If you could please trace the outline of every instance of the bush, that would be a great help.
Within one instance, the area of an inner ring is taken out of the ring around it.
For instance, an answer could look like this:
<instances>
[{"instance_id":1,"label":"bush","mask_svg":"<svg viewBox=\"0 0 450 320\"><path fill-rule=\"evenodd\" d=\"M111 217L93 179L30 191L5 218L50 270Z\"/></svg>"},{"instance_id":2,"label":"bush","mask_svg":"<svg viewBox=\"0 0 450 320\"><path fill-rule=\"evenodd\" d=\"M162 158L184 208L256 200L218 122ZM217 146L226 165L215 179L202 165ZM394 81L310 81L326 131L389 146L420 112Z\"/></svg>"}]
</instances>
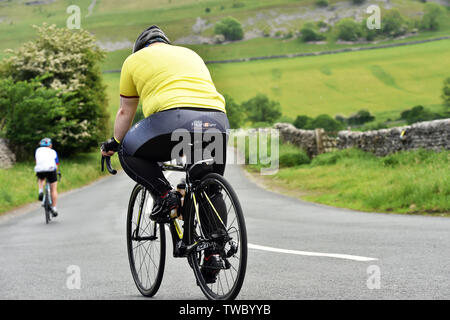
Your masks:
<instances>
[{"instance_id":1,"label":"bush","mask_svg":"<svg viewBox=\"0 0 450 320\"><path fill-rule=\"evenodd\" d=\"M278 122L283 123L288 123L293 124L295 120L296 119L291 118L291 117L286 115L282 115L281 117L277 119Z\"/></svg>"},{"instance_id":2,"label":"bush","mask_svg":"<svg viewBox=\"0 0 450 320\"><path fill-rule=\"evenodd\" d=\"M324 40L326 37L317 30L315 25L311 23L307 23L300 29L301 39L304 43L305 42L317 41Z\"/></svg>"},{"instance_id":3,"label":"bush","mask_svg":"<svg viewBox=\"0 0 450 320\"><path fill-rule=\"evenodd\" d=\"M232 8L240 8L245 7L245 3L243 2L234 2L232 6Z\"/></svg>"},{"instance_id":4,"label":"bush","mask_svg":"<svg viewBox=\"0 0 450 320\"><path fill-rule=\"evenodd\" d=\"M338 22L336 26L338 34L338 38L342 40L349 41L355 41L359 39L362 35L361 25L351 18L344 18Z\"/></svg>"},{"instance_id":5,"label":"bush","mask_svg":"<svg viewBox=\"0 0 450 320\"><path fill-rule=\"evenodd\" d=\"M296 128L300 129L304 129L308 128L310 123L313 119L305 115L301 115L297 116L293 124Z\"/></svg>"},{"instance_id":6,"label":"bush","mask_svg":"<svg viewBox=\"0 0 450 320\"><path fill-rule=\"evenodd\" d=\"M367 26L367 19L363 19L361 22L361 26L362 36L368 41L372 41L380 34L380 30L378 29L369 29Z\"/></svg>"},{"instance_id":7,"label":"bush","mask_svg":"<svg viewBox=\"0 0 450 320\"><path fill-rule=\"evenodd\" d=\"M242 109L247 113L247 119L253 123L264 122L269 124L273 124L281 115L281 107L279 102L271 100L265 95L259 94L252 98L247 101L242 103Z\"/></svg>"},{"instance_id":8,"label":"bush","mask_svg":"<svg viewBox=\"0 0 450 320\"><path fill-rule=\"evenodd\" d=\"M231 96L225 95L224 96L226 103L226 111L228 119L230 124L230 128L240 128L243 123L245 119L244 118L245 114L243 111L241 106L237 103L234 100Z\"/></svg>"},{"instance_id":9,"label":"bush","mask_svg":"<svg viewBox=\"0 0 450 320\"><path fill-rule=\"evenodd\" d=\"M441 19L443 19L445 14L445 10L439 5L435 3L426 3L424 9L424 14L420 22L420 29L425 30L431 31L435 31L439 29L441 24Z\"/></svg>"},{"instance_id":10,"label":"bush","mask_svg":"<svg viewBox=\"0 0 450 320\"><path fill-rule=\"evenodd\" d=\"M58 28L54 25L49 26L45 24L41 27L36 27L38 34L36 41L26 43L16 51L8 50L13 55L3 60L0 67L1 75L5 78L11 78L14 82L39 80L44 87L58 91L64 101L64 121L68 122L64 126L64 132L60 132L59 152L65 155L81 151L87 151L90 147L98 146L98 142L106 137L109 130L109 126L106 95L99 66L99 62L104 58L104 54L95 43L95 39L89 32L82 30L73 31L66 28Z\"/></svg>"},{"instance_id":11,"label":"bush","mask_svg":"<svg viewBox=\"0 0 450 320\"><path fill-rule=\"evenodd\" d=\"M287 152L280 154L279 159L279 164L280 168L292 167L310 163L311 161L306 152L300 149L297 149L299 150Z\"/></svg>"},{"instance_id":12,"label":"bush","mask_svg":"<svg viewBox=\"0 0 450 320\"><path fill-rule=\"evenodd\" d=\"M227 40L232 41L239 40L243 39L244 32L242 26L239 21L232 17L227 17L223 19L220 22L216 23L214 31L215 31L215 34L222 34L225 38Z\"/></svg>"},{"instance_id":13,"label":"bush","mask_svg":"<svg viewBox=\"0 0 450 320\"><path fill-rule=\"evenodd\" d=\"M327 7L329 4L328 0L316 0L316 2L315 2L318 7Z\"/></svg>"},{"instance_id":14,"label":"bush","mask_svg":"<svg viewBox=\"0 0 450 320\"><path fill-rule=\"evenodd\" d=\"M407 124L412 124L417 122L434 120L435 119L439 119L443 117L440 114L432 112L420 105L416 106L409 110L406 110L401 113L401 119L406 120Z\"/></svg>"},{"instance_id":15,"label":"bush","mask_svg":"<svg viewBox=\"0 0 450 320\"><path fill-rule=\"evenodd\" d=\"M64 139L66 130L72 126L78 124L66 120L67 108L67 103L71 103L67 99L67 95L60 95L57 90L42 87L38 81L27 82L25 81L14 82L10 79L2 79L0 82L0 110L5 110L5 113L2 112L3 128L3 135L10 141L10 146L15 153L18 160L23 160L33 157L34 151L40 140L44 136L52 138L55 148L59 150L63 148ZM82 122L79 126L85 126Z\"/></svg>"},{"instance_id":16,"label":"bush","mask_svg":"<svg viewBox=\"0 0 450 320\"><path fill-rule=\"evenodd\" d=\"M328 132L333 131L338 131L344 128L343 123L325 114L321 114L315 118L311 118L307 116L303 115L299 115L296 119L293 124L297 129L312 130L317 128L321 128Z\"/></svg>"},{"instance_id":17,"label":"bush","mask_svg":"<svg viewBox=\"0 0 450 320\"><path fill-rule=\"evenodd\" d=\"M352 0L350 1L354 4L358 4L357 5L361 4L365 2L365 0Z\"/></svg>"},{"instance_id":18,"label":"bush","mask_svg":"<svg viewBox=\"0 0 450 320\"><path fill-rule=\"evenodd\" d=\"M310 129L323 128L324 130L329 132L342 130L344 126L339 122L328 115L327 114L323 114L318 116L309 122L306 128L306 129Z\"/></svg>"},{"instance_id":19,"label":"bush","mask_svg":"<svg viewBox=\"0 0 450 320\"><path fill-rule=\"evenodd\" d=\"M352 115L348 118L346 119L346 123L350 125L361 125L368 122L375 120L375 116L371 115L369 111L365 110L359 110L358 112Z\"/></svg>"},{"instance_id":20,"label":"bush","mask_svg":"<svg viewBox=\"0 0 450 320\"><path fill-rule=\"evenodd\" d=\"M401 14L397 9L392 9L384 13L382 20L381 29L381 33L387 36L394 37L399 36L405 34L408 30L408 20L403 16Z\"/></svg>"},{"instance_id":21,"label":"bush","mask_svg":"<svg viewBox=\"0 0 450 320\"><path fill-rule=\"evenodd\" d=\"M330 152L321 154L314 158L311 162L311 166L317 166L332 165L342 161L348 161L355 162L359 159L370 160L376 159L376 156L369 152L365 152L359 149L355 148L350 148L352 149L347 149Z\"/></svg>"}]
</instances>

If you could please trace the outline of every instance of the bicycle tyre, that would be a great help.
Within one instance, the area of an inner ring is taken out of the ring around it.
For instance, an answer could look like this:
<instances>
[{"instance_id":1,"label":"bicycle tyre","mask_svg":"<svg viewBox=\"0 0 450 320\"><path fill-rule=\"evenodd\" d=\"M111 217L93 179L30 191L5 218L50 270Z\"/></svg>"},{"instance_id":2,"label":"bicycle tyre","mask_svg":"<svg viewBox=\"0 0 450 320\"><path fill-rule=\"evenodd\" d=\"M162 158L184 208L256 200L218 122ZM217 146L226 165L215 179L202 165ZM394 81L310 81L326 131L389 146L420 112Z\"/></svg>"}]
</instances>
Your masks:
<instances>
[{"instance_id":1,"label":"bicycle tyre","mask_svg":"<svg viewBox=\"0 0 450 320\"><path fill-rule=\"evenodd\" d=\"M195 251L189 255L188 259L197 280L197 283L206 297L210 300L234 300L240 291L245 277L247 262L247 236L243 212L238 198L235 192L231 186L221 175L214 173L210 173L202 179L199 186L201 186L209 181L214 181L223 187L226 191L235 210L236 220L239 227L239 254L240 258L239 263L239 269L233 285L228 292L221 294L215 293L207 284L202 274L200 264L202 258L198 256L199 254ZM188 236L189 243L193 243L196 241L195 236L195 213L194 204L192 201L190 205L190 211L188 225L186 232Z\"/></svg>"},{"instance_id":2,"label":"bicycle tyre","mask_svg":"<svg viewBox=\"0 0 450 320\"><path fill-rule=\"evenodd\" d=\"M148 281L148 284L143 282L140 276L140 271L144 265L147 269L147 276L149 276L148 266L145 261L145 260L141 262L139 268L136 264L135 251L137 247L133 248L133 221L135 205L139 194L143 192L147 194L147 198L151 196L142 185L137 184L134 188L131 194L128 208L127 219L127 245L128 257L132 276L137 288L142 295L146 297L151 297L156 294L161 284L164 272L165 265L166 245L166 241L164 224L157 224L149 219L149 212L143 212L146 210L142 210L141 204L137 204L141 211L141 216L148 220L146 228L149 226L154 229L156 234L159 235L159 243L155 240L145 240L147 241L156 242L148 244L148 248L144 248L147 254L149 252L147 249L151 251L157 247L159 247L159 258L155 259L152 263L158 269L154 272L155 277L152 281ZM144 246L143 244L139 244L138 247ZM154 245L151 249L150 245ZM142 255L142 252L138 254Z\"/></svg>"},{"instance_id":3,"label":"bicycle tyre","mask_svg":"<svg viewBox=\"0 0 450 320\"><path fill-rule=\"evenodd\" d=\"M44 200L44 206L45 214L46 224L49 224L50 220L51 222L50 209L50 204L49 199L50 195L49 194L47 184L45 187Z\"/></svg>"}]
</instances>

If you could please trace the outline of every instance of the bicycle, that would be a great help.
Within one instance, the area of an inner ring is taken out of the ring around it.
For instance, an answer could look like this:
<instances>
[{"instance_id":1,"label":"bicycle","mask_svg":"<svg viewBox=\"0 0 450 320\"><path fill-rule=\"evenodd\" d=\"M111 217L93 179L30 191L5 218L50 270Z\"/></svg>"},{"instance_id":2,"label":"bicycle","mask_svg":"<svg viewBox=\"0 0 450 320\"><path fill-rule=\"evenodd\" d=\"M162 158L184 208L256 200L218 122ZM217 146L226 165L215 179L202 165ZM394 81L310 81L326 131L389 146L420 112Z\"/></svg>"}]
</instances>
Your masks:
<instances>
[{"instance_id":1,"label":"bicycle","mask_svg":"<svg viewBox=\"0 0 450 320\"><path fill-rule=\"evenodd\" d=\"M170 221L156 222L150 219L152 204L154 200L148 190L140 184L136 184L131 193L127 216L127 241L128 257L132 275L138 290L144 297L151 297L155 295L160 287L164 272L166 251L166 240L165 225L169 225L173 246L173 256L177 258L187 258L189 265L193 269L197 284L205 296L211 300L230 300L236 298L240 291L244 280L247 262L247 239L244 216L237 196L229 183L220 175L212 172L213 159L199 161L192 165L175 165L163 163L159 164L164 171L186 172L184 202L178 210L176 215L171 217ZM212 268L205 264L205 258L213 254L219 255L223 264L219 267ZM117 173L111 166L109 157L102 157L102 171L105 159L108 171L112 174ZM211 275L216 278L214 282L210 280Z\"/></svg>"},{"instance_id":2,"label":"bicycle","mask_svg":"<svg viewBox=\"0 0 450 320\"><path fill-rule=\"evenodd\" d=\"M43 193L42 207L44 207L46 224L48 224L51 220L52 215L51 212L51 204L52 206L51 193L50 184L47 177L46 179L45 177L44 195ZM57 174L58 176L58 180L62 179L61 178L61 173L59 172Z\"/></svg>"}]
</instances>

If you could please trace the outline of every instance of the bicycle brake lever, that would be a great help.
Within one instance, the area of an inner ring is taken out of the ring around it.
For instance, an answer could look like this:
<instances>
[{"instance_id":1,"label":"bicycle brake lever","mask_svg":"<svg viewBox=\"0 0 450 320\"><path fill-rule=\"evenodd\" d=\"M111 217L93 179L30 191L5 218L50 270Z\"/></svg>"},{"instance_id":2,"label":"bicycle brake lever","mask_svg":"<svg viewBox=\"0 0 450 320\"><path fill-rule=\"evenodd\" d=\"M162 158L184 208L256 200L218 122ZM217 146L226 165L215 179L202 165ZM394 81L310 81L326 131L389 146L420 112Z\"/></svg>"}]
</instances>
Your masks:
<instances>
[{"instance_id":1,"label":"bicycle brake lever","mask_svg":"<svg viewBox=\"0 0 450 320\"><path fill-rule=\"evenodd\" d=\"M111 158L109 156L105 156L107 157L104 157L106 162L106 166L109 173L113 175L115 175L117 172L117 170L113 169L111 165Z\"/></svg>"}]
</instances>

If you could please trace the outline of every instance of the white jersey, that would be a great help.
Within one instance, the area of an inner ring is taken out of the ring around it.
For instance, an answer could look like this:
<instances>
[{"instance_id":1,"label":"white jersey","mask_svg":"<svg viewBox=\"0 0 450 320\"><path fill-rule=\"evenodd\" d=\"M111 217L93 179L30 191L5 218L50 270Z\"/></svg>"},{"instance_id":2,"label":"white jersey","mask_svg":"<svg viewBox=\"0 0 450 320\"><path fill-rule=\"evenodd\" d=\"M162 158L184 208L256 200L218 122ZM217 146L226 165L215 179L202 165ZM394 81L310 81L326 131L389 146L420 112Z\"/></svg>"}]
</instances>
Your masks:
<instances>
[{"instance_id":1,"label":"white jersey","mask_svg":"<svg viewBox=\"0 0 450 320\"><path fill-rule=\"evenodd\" d=\"M36 150L35 154L36 164L35 169L34 167L35 172L44 172L53 171L57 169L57 164L59 164L59 160L56 151L48 147L40 147Z\"/></svg>"}]
</instances>

